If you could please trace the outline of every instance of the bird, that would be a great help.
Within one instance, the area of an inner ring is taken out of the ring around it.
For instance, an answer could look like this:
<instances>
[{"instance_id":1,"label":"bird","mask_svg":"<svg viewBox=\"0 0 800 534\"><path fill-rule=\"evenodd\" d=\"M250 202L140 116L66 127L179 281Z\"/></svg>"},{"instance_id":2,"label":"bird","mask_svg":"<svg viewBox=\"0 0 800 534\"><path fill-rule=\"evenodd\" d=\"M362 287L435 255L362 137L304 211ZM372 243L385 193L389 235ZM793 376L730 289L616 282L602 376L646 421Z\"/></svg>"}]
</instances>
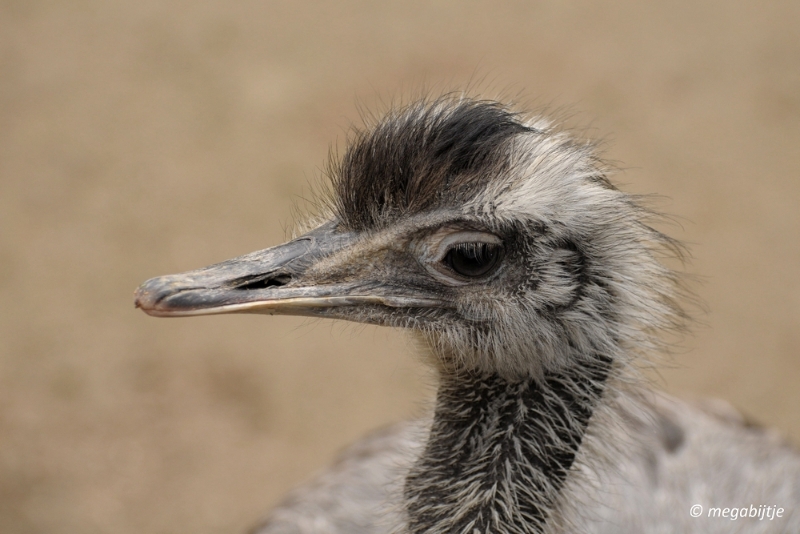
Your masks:
<instances>
[{"instance_id":1,"label":"bird","mask_svg":"<svg viewBox=\"0 0 800 534\"><path fill-rule=\"evenodd\" d=\"M750 423L723 400L679 400L658 390L643 371L663 359L692 324L692 292L685 276L665 263L684 254L681 243L654 228L659 218L645 197L624 192L610 181L614 168L603 160L595 141L584 140L543 117L516 110L514 105L457 92L396 105L349 135L347 151L326 168L330 183L314 228L285 243L190 272L150 279L136 290L135 305L152 316L188 316L230 313L283 314L334 319L406 329L417 341L423 359L435 372L438 384L435 402L425 417L376 432L346 450L335 465L289 495L252 533L446 534L800 532L800 453L777 433Z\"/></svg>"}]
</instances>

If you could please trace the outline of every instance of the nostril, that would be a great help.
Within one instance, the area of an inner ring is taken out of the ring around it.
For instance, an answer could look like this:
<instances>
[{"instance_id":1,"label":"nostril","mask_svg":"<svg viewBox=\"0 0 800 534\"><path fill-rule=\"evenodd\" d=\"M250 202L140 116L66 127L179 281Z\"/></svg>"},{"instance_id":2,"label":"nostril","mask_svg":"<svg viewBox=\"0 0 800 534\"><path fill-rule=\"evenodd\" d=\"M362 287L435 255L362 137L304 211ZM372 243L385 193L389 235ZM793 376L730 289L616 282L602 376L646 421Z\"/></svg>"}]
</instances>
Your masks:
<instances>
[{"instance_id":1,"label":"nostril","mask_svg":"<svg viewBox=\"0 0 800 534\"><path fill-rule=\"evenodd\" d=\"M282 274L266 275L260 275L240 278L235 283L234 290L253 290L264 289L272 287L279 287L288 284L291 280L291 275L283 273Z\"/></svg>"}]
</instances>

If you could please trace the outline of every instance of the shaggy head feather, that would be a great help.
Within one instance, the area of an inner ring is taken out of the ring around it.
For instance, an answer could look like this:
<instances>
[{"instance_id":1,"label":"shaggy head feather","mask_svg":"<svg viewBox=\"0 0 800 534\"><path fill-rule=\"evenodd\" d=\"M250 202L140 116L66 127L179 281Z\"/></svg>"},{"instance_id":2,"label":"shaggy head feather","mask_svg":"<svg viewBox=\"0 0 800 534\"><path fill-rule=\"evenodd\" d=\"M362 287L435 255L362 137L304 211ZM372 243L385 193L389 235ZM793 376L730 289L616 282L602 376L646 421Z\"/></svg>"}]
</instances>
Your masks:
<instances>
[{"instance_id":1,"label":"shaggy head feather","mask_svg":"<svg viewBox=\"0 0 800 534\"><path fill-rule=\"evenodd\" d=\"M497 235L505 248L503 263L494 276L478 284L434 288L455 307L426 313L424 318L405 317L392 323L415 328L444 365L502 374L507 377L534 376L571 366L587 355L602 353L623 364L634 356L654 353L664 348L662 332L681 328L686 316L674 296L682 291L679 277L660 263L659 258L681 252L678 244L649 225L654 216L637 197L618 191L607 178L608 166L597 156L594 144L578 141L539 118L527 118L496 102L449 96L396 109L368 129L356 132L344 157L329 169L333 184L333 215L343 229L372 236L407 228L390 238L395 241L412 240L433 228L463 228Z\"/></svg>"}]
</instances>

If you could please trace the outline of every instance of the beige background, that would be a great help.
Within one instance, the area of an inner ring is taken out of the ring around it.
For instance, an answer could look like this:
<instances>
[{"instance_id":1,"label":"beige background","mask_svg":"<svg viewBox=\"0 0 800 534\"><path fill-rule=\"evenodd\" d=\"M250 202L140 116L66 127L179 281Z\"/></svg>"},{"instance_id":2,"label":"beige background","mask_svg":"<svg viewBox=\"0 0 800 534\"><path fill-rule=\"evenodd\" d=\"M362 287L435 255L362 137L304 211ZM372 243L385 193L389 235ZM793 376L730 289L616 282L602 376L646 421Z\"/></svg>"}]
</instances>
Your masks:
<instances>
[{"instance_id":1,"label":"beige background","mask_svg":"<svg viewBox=\"0 0 800 534\"><path fill-rule=\"evenodd\" d=\"M669 391L722 397L800 443L800 214L800 4L796 1L639 2L429 1L396 2L2 0L0 10L0 533L233 533L243 531L289 488L329 461L338 449L369 429L413 415L430 392L430 379L398 332L320 322L306 327L301 319L240 316L157 321L133 309L131 291L148 277L191 269L280 242L292 217L292 203L309 192L329 149L358 118L357 101L369 109L427 86L436 91L475 83L488 97L501 92L534 106L567 107L573 122L608 140L607 155L628 169L615 178L628 191L665 194L662 208L680 219L669 233L690 243L695 257L689 269L705 279L697 290L711 310L662 380Z\"/></svg>"}]
</instances>

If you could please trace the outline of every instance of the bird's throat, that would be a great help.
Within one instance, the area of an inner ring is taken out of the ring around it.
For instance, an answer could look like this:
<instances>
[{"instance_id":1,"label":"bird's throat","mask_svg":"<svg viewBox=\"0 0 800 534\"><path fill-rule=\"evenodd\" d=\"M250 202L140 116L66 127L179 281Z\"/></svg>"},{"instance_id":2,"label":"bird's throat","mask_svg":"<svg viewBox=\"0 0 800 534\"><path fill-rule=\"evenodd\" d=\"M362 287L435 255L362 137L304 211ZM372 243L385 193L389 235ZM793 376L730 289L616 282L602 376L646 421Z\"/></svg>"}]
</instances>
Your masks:
<instances>
[{"instance_id":1,"label":"bird's throat","mask_svg":"<svg viewBox=\"0 0 800 534\"><path fill-rule=\"evenodd\" d=\"M550 514L581 444L590 418L602 394L611 366L611 358L599 356L578 367L557 373L546 374L542 380L509 381L496 375L461 375L444 377L438 392L436 409L428 443L406 479L405 496L410 533L454 533L541 532Z\"/></svg>"}]
</instances>

